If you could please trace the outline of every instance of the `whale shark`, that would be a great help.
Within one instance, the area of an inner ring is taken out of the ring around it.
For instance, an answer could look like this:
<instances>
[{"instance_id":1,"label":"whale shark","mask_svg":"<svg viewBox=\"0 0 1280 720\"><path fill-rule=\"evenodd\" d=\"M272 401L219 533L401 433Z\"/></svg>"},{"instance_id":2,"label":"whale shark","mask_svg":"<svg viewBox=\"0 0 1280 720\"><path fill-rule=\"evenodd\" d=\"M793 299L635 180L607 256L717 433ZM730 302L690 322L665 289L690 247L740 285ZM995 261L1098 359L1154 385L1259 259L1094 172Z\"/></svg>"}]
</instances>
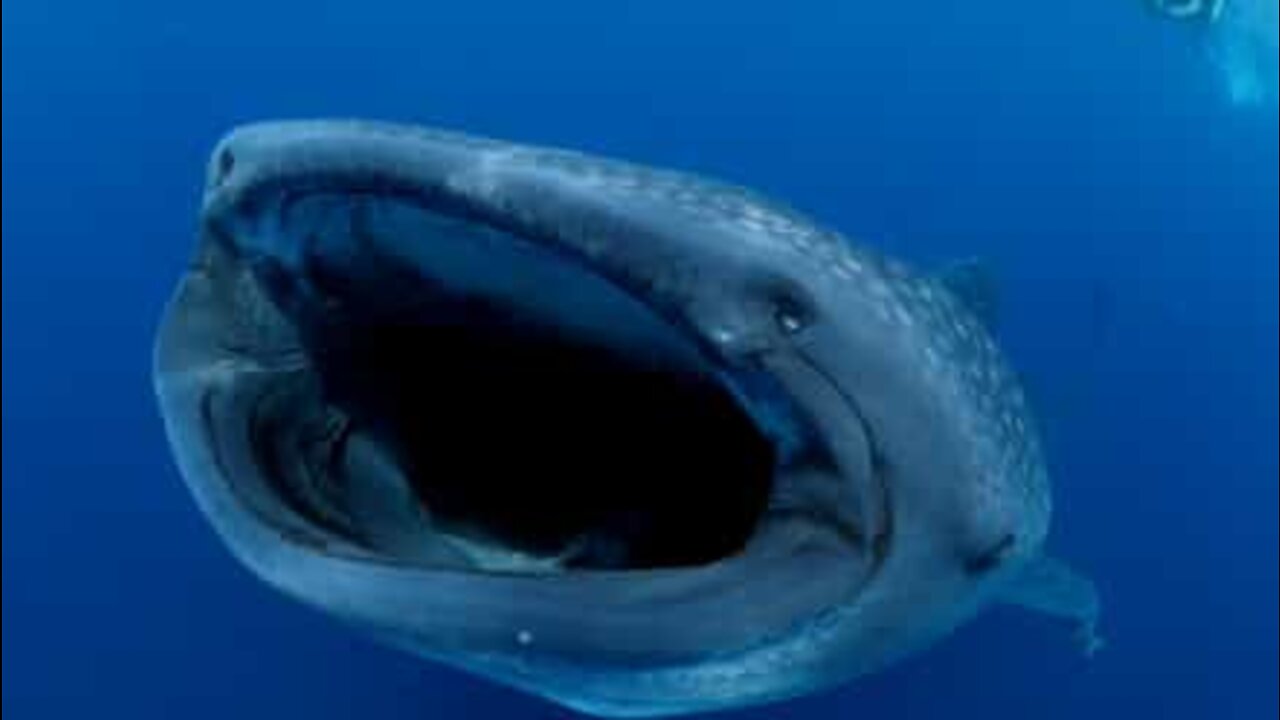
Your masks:
<instances>
[{"instance_id":1,"label":"whale shark","mask_svg":"<svg viewBox=\"0 0 1280 720\"><path fill-rule=\"evenodd\" d=\"M435 129L353 120L259 122L234 129L214 147L206 174L196 249L160 322L154 353L154 382L172 454L198 506L234 557L265 583L390 645L600 717L664 716L779 701L836 686L925 649L997 602L1026 607L1073 626L1085 651L1098 647L1095 586L1045 550L1051 515L1050 479L1029 402L997 343L973 273L923 273L747 189L673 170Z\"/></svg>"}]
</instances>

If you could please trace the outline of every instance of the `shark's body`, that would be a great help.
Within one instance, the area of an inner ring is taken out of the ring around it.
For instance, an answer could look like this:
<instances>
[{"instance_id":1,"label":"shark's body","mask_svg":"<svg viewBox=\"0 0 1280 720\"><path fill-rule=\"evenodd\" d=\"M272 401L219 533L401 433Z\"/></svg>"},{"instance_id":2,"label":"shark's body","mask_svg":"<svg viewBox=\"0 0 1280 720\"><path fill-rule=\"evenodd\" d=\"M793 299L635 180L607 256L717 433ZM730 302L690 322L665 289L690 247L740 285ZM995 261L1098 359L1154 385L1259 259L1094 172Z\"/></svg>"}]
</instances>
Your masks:
<instances>
[{"instance_id":1,"label":"shark's body","mask_svg":"<svg viewBox=\"0 0 1280 720\"><path fill-rule=\"evenodd\" d=\"M883 665L944 635L993 600L1004 599L1076 619L1089 638L1097 604L1090 585L1041 555L1050 517L1049 481L1025 398L988 332L953 290L744 190L684 175L566 152L404 127L352 122L301 122L249 126L224 139L211 160L199 257L177 292L158 339L157 385L176 457L198 501L228 545L255 573L286 593L368 628L387 641L593 713L620 716L660 715L771 701L826 687Z\"/></svg>"}]
</instances>

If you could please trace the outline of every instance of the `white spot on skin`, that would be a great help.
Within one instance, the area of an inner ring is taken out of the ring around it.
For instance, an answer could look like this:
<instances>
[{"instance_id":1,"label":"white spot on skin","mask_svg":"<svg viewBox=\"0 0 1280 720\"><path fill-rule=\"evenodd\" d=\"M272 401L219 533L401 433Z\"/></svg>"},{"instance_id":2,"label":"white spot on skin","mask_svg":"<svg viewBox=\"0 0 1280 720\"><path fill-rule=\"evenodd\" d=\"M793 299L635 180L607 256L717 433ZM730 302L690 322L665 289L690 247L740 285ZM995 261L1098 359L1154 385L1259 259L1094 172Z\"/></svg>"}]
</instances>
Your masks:
<instances>
[{"instance_id":1,"label":"white spot on skin","mask_svg":"<svg viewBox=\"0 0 1280 720\"><path fill-rule=\"evenodd\" d=\"M899 304L893 304L893 310L894 314L899 324L907 328L911 328L913 325L913 321L909 313Z\"/></svg>"},{"instance_id":2,"label":"white spot on skin","mask_svg":"<svg viewBox=\"0 0 1280 720\"><path fill-rule=\"evenodd\" d=\"M890 292L883 282L876 280L870 280L867 285L867 292L874 298L881 303L887 302L890 297Z\"/></svg>"},{"instance_id":3,"label":"white spot on skin","mask_svg":"<svg viewBox=\"0 0 1280 720\"><path fill-rule=\"evenodd\" d=\"M779 235L786 236L794 242L795 231L796 229L792 224L780 218L772 217L766 223L767 227L773 232Z\"/></svg>"},{"instance_id":4,"label":"white spot on skin","mask_svg":"<svg viewBox=\"0 0 1280 720\"><path fill-rule=\"evenodd\" d=\"M735 334L730 330L726 328L715 328L711 330L710 334L714 341L720 344L729 344L734 340Z\"/></svg>"},{"instance_id":5,"label":"white spot on skin","mask_svg":"<svg viewBox=\"0 0 1280 720\"><path fill-rule=\"evenodd\" d=\"M989 385L996 386L999 384L1000 378L996 366L992 363L988 362L983 365L984 379Z\"/></svg>"},{"instance_id":6,"label":"white spot on skin","mask_svg":"<svg viewBox=\"0 0 1280 720\"><path fill-rule=\"evenodd\" d=\"M516 640L519 645L524 646L528 646L532 644L534 640L534 637L532 632L526 629L521 629L516 634Z\"/></svg>"},{"instance_id":7,"label":"white spot on skin","mask_svg":"<svg viewBox=\"0 0 1280 720\"><path fill-rule=\"evenodd\" d=\"M940 360L937 352L932 345L924 345L924 353L926 362L930 368L937 369L940 365Z\"/></svg>"}]
</instances>

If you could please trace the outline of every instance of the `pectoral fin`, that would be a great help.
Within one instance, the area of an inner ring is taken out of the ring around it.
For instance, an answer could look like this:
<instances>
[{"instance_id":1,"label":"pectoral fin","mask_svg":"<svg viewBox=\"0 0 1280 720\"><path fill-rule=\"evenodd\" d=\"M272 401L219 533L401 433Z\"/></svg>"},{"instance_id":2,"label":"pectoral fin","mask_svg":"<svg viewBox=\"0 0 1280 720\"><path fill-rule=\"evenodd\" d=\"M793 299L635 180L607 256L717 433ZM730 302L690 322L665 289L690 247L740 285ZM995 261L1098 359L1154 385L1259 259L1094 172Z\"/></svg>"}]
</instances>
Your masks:
<instances>
[{"instance_id":1,"label":"pectoral fin","mask_svg":"<svg viewBox=\"0 0 1280 720\"><path fill-rule=\"evenodd\" d=\"M1092 581L1080 575L1060 561L1049 557L1042 556L1031 561L1001 590L1000 601L1073 621L1077 626L1076 636L1086 656L1091 656L1105 644L1096 632L1099 601L1096 588Z\"/></svg>"}]
</instances>

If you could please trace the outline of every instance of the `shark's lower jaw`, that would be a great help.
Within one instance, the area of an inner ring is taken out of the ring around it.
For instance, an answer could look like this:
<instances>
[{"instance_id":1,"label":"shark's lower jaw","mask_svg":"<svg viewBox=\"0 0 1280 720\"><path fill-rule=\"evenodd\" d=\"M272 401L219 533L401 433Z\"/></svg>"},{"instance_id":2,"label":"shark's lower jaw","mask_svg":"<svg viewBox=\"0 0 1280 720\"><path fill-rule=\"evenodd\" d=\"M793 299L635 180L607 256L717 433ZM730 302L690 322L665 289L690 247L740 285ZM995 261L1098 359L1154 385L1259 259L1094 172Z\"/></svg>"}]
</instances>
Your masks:
<instances>
[{"instance_id":1,"label":"shark's lower jaw","mask_svg":"<svg viewBox=\"0 0 1280 720\"><path fill-rule=\"evenodd\" d=\"M805 426L777 396L757 403L730 370L689 335L574 259L520 238L434 213L406 200L360 194L318 192L282 198L263 222L213 224L209 234L225 244L276 320L289 352L260 352L263 368L285 357L250 419L253 461L279 507L311 530L397 562L476 572L529 574L706 566L742 553L776 505L774 478L781 465L801 455L817 463L820 452L805 453ZM820 519L825 509L792 506L783 512Z\"/></svg>"}]
</instances>

